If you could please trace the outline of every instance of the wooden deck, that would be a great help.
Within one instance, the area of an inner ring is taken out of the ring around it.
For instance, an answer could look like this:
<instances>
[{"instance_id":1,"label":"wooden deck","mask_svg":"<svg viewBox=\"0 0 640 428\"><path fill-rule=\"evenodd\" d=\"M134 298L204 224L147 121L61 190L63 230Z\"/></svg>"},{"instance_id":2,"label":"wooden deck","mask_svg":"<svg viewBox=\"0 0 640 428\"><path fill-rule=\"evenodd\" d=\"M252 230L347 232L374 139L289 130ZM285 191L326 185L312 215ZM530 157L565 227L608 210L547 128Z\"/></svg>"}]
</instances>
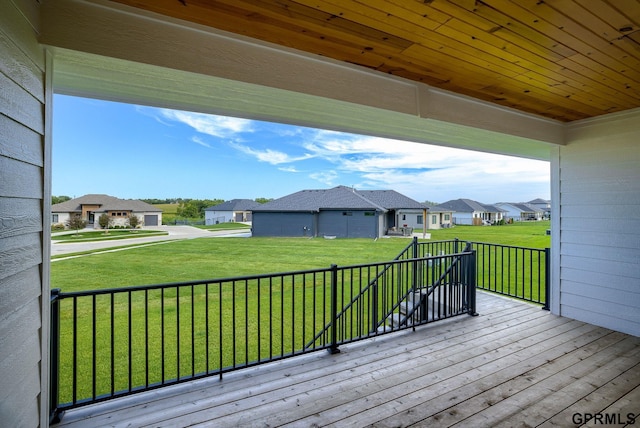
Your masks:
<instances>
[{"instance_id":1,"label":"wooden deck","mask_svg":"<svg viewBox=\"0 0 640 428\"><path fill-rule=\"evenodd\" d=\"M600 414L601 421L620 427L631 421L640 426L640 338L552 315L536 306L480 292L478 296L478 317L466 316L342 347L339 354L315 353L228 374L221 382L218 378L196 381L67 412L58 427L175 427L196 426L219 427L260 426L354 426L398 427L402 426L459 427L579 426L587 414Z\"/></svg>"}]
</instances>

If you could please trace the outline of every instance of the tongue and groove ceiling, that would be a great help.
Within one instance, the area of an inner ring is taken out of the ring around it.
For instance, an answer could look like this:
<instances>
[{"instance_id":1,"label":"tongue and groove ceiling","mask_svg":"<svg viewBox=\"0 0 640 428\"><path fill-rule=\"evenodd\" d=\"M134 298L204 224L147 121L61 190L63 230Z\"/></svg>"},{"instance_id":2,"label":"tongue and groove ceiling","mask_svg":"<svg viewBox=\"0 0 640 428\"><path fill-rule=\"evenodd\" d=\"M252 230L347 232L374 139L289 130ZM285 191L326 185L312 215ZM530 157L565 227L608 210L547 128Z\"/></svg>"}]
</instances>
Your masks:
<instances>
[{"instance_id":1,"label":"tongue and groove ceiling","mask_svg":"<svg viewBox=\"0 0 640 428\"><path fill-rule=\"evenodd\" d=\"M112 0L130 6L357 65L545 117L567 122L640 107L640 0L389 0Z\"/></svg>"}]
</instances>

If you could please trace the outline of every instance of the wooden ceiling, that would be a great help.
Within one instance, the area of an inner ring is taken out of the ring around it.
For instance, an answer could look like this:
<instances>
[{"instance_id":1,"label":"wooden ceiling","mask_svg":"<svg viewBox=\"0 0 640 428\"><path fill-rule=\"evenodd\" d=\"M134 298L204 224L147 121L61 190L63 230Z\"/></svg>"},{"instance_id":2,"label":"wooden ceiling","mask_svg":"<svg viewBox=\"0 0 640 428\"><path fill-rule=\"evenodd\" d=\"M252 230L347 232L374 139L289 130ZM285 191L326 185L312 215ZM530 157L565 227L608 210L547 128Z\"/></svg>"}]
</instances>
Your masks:
<instances>
[{"instance_id":1,"label":"wooden ceiling","mask_svg":"<svg viewBox=\"0 0 640 428\"><path fill-rule=\"evenodd\" d=\"M640 107L640 0L324 0L112 0L161 14L369 68L502 105L566 122Z\"/></svg>"}]
</instances>

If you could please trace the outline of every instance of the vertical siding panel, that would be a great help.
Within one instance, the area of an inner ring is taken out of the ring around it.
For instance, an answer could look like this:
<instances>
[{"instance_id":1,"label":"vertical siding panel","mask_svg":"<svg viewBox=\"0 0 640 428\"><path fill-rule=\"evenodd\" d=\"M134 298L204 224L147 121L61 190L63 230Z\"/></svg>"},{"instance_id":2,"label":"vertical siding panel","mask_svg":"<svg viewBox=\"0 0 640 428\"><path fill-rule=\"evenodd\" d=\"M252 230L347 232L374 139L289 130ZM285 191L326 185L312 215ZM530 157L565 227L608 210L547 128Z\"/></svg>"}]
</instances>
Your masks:
<instances>
[{"instance_id":1,"label":"vertical siding panel","mask_svg":"<svg viewBox=\"0 0 640 428\"><path fill-rule=\"evenodd\" d=\"M560 311L563 315L635 335L640 336L640 246L640 128L640 111L632 111L573 124L568 127L568 145L560 148L560 225Z\"/></svg>"},{"instance_id":2,"label":"vertical siding panel","mask_svg":"<svg viewBox=\"0 0 640 428\"><path fill-rule=\"evenodd\" d=\"M40 370L47 368L46 351L42 346L48 337L43 326L43 303L49 300L43 296L44 276L48 262L44 263L43 212L45 193L45 161L44 148L46 87L45 82L45 56L36 36L38 2L33 1L12 0L0 2L0 378L4 387L0 394L0 426L31 426L46 425L48 420L46 409L47 395L41 393L44 380Z\"/></svg>"}]
</instances>

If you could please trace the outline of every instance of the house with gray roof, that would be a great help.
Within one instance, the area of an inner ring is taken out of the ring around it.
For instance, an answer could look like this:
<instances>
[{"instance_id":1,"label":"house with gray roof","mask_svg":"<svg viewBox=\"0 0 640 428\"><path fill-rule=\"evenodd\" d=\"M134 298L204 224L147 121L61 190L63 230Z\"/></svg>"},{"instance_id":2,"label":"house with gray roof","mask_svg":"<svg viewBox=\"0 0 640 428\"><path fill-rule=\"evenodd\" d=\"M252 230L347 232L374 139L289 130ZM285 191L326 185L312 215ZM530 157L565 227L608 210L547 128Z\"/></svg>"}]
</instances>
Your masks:
<instances>
[{"instance_id":1,"label":"house with gray roof","mask_svg":"<svg viewBox=\"0 0 640 428\"><path fill-rule=\"evenodd\" d=\"M505 220L522 221L535 221L542 220L544 215L544 210L537 208L529 203L517 203L501 202L494 205L506 211L504 215Z\"/></svg>"},{"instance_id":2,"label":"house with gray roof","mask_svg":"<svg viewBox=\"0 0 640 428\"><path fill-rule=\"evenodd\" d=\"M551 201L549 200L543 199L541 198L537 198L527 202L528 204L544 211L544 213L543 218L548 219L552 218L551 217Z\"/></svg>"},{"instance_id":3,"label":"house with gray roof","mask_svg":"<svg viewBox=\"0 0 640 428\"><path fill-rule=\"evenodd\" d=\"M98 220L102 214L107 214L110 218L112 226L127 226L130 217L134 215L138 217L141 225L148 226L162 225L162 210L152 205L139 200L127 199L121 199L111 196L103 194L89 194L60 203L51 206L52 224L65 224L74 215L80 215L87 223L87 227L100 228Z\"/></svg>"},{"instance_id":4,"label":"house with gray roof","mask_svg":"<svg viewBox=\"0 0 640 428\"><path fill-rule=\"evenodd\" d=\"M403 212L419 211L426 209L422 204L393 190L360 191L347 186L339 186L329 189L303 190L266 203L253 210L253 236L345 237L376 238L384 236L389 229L399 226L398 217Z\"/></svg>"},{"instance_id":5,"label":"house with gray roof","mask_svg":"<svg viewBox=\"0 0 640 428\"><path fill-rule=\"evenodd\" d=\"M209 207L205 209L205 224L210 225L229 222L252 222L252 209L259 207L259 203L249 199L233 199L217 205Z\"/></svg>"},{"instance_id":6,"label":"house with gray roof","mask_svg":"<svg viewBox=\"0 0 640 428\"><path fill-rule=\"evenodd\" d=\"M429 206L428 211L427 218L425 223L426 229L434 229L449 228L453 226L453 218L455 211L449 208L445 207L441 205L437 205L433 206Z\"/></svg>"},{"instance_id":7,"label":"house with gray roof","mask_svg":"<svg viewBox=\"0 0 640 428\"><path fill-rule=\"evenodd\" d=\"M445 202L440 204L441 207L455 211L454 224L461 225L483 225L492 224L503 219L503 216L506 211L493 205L481 203L473 200L461 198Z\"/></svg>"}]
</instances>

